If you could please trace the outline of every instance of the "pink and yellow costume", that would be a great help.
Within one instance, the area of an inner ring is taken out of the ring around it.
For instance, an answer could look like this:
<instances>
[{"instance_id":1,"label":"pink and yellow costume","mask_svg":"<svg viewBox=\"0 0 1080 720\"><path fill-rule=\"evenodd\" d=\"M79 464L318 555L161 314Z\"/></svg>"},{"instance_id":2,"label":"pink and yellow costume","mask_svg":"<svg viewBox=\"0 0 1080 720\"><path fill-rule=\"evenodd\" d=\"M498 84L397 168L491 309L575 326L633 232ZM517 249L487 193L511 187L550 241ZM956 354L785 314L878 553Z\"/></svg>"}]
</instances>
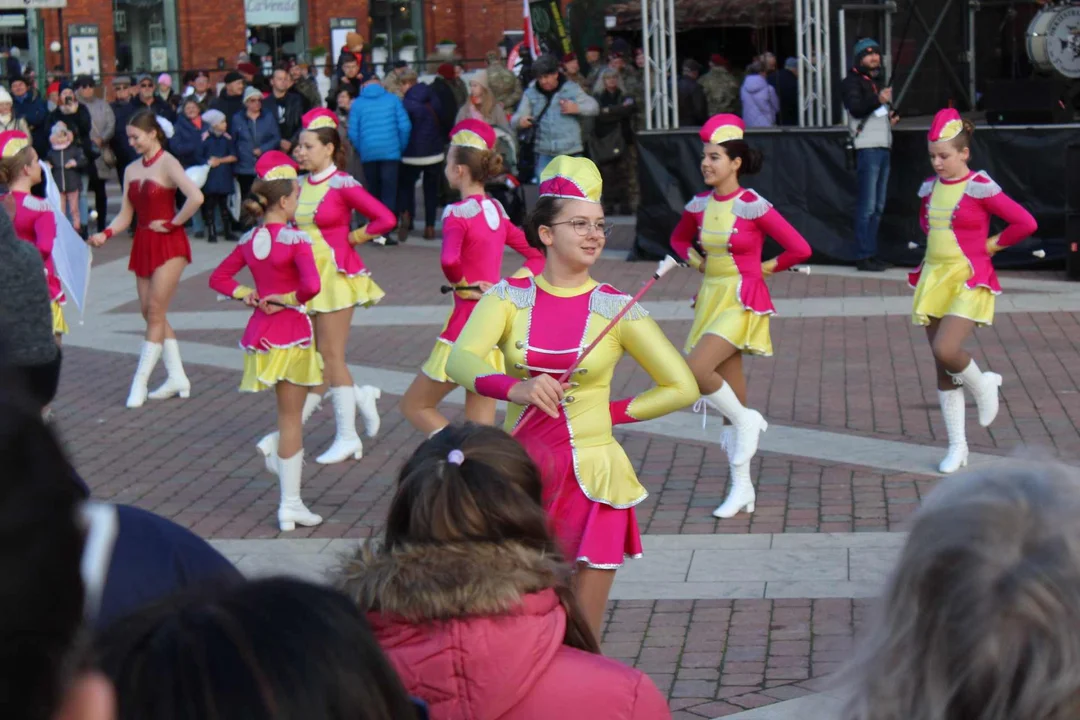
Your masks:
<instances>
[{"instance_id":1,"label":"pink and yellow costume","mask_svg":"<svg viewBox=\"0 0 1080 720\"><path fill-rule=\"evenodd\" d=\"M65 334L69 332L62 309L66 301L52 254L57 233L55 216L48 201L23 192L9 192L15 206L15 213L12 222L17 237L36 246L42 258L51 303L53 334ZM0 158L12 157L31 145L29 139L22 131L7 131L0 134Z\"/></svg>"},{"instance_id":2,"label":"pink and yellow costume","mask_svg":"<svg viewBox=\"0 0 1080 720\"><path fill-rule=\"evenodd\" d=\"M774 272L783 271L809 258L812 251L805 239L763 198L752 190L740 189L723 197L711 191L698 194L687 204L670 240L673 251L696 268L705 265L704 279L695 304L695 319L683 351L689 353L706 333L722 337L742 352L768 356L773 354L768 319L775 311L766 283L761 254L766 236L772 237L785 249L775 260ZM702 142L718 144L743 137L744 122L735 115L716 115L701 129ZM699 240L704 258L693 246Z\"/></svg>"},{"instance_id":3,"label":"pink and yellow costume","mask_svg":"<svg viewBox=\"0 0 1080 720\"><path fill-rule=\"evenodd\" d=\"M258 298L281 294L287 307L271 314L255 308L239 344L245 352L244 371L240 391L255 392L272 388L277 382L284 381L297 385L313 387L322 384L322 360L314 345L312 324L303 305L320 292L320 279L312 251L312 241L303 233L280 224L270 224L251 230L242 237L237 246L210 275L209 284L214 291L240 300L256 292ZM296 179L295 169L283 164L259 173L265 180ZM255 289L242 285L233 277L245 267L249 269L255 281ZM267 153L264 157L272 162L277 159ZM292 171L290 179L288 172L277 168L287 168Z\"/></svg>"},{"instance_id":4,"label":"pink and yellow costume","mask_svg":"<svg viewBox=\"0 0 1080 720\"><path fill-rule=\"evenodd\" d=\"M525 266L514 276L537 275L543 270L544 258L542 253L528 245L522 230L513 225L501 204L485 195L473 195L446 207L442 220L442 236L441 267L446 278L452 286L470 286L482 281L495 284L500 278L504 247L508 245L526 259ZM454 294L454 305L432 352L422 367L422 372L435 382L448 382L446 363L452 348L478 302ZM494 149L496 135L489 125L477 120L464 120L451 131L451 145L486 150ZM502 371L504 367L501 351L493 350L487 359L489 364Z\"/></svg>"},{"instance_id":5,"label":"pink and yellow costume","mask_svg":"<svg viewBox=\"0 0 1080 720\"><path fill-rule=\"evenodd\" d=\"M648 496L625 453L612 436L612 426L656 418L691 404L697 397L696 382L682 358L644 308L636 305L584 360L573 376L574 387L566 392L558 419L536 411L515 433L543 472L545 504L566 557L595 568L612 569L619 567L626 556L639 557L642 551L634 507ZM512 386L537 375L561 376L631 298L612 287L592 280L577 288L555 287L539 276L502 280L480 300L452 350L447 369L452 380L479 394L507 401ZM544 170L540 193L600 202L601 178L591 160L560 156ZM612 402L610 396L613 371L624 352L629 352L658 385L637 396ZM500 348L509 366L504 374L484 360L494 345ZM505 428L515 428L526 408L510 404Z\"/></svg>"},{"instance_id":6,"label":"pink and yellow costume","mask_svg":"<svg viewBox=\"0 0 1080 720\"><path fill-rule=\"evenodd\" d=\"M1001 291L987 245L991 215L1005 219L1007 226L995 243L1000 248L1016 244L1035 232L1037 224L1029 212L1013 200L985 172L977 171L955 181L933 177L924 182L919 191L921 199L920 226L927 235L926 253L922 265L909 275L909 283L915 290L912 317L913 324L928 325L931 319L952 315L963 317L982 325L992 324L996 297ZM957 111L947 110L939 113L929 136L930 143L954 139L964 128Z\"/></svg>"},{"instance_id":7,"label":"pink and yellow costume","mask_svg":"<svg viewBox=\"0 0 1080 720\"><path fill-rule=\"evenodd\" d=\"M296 225L311 238L322 287L318 295L307 305L308 313L328 313L356 306L370 306L382 299L385 293L373 280L349 238L352 213L357 212L369 220L363 231L372 236L378 236L396 227L396 219L391 211L369 193L350 175L332 165L324 171L306 176L302 181L299 205L296 212ZM314 130L322 127L338 129L337 117L332 113L322 108L310 111L303 118L303 129Z\"/></svg>"}]
</instances>

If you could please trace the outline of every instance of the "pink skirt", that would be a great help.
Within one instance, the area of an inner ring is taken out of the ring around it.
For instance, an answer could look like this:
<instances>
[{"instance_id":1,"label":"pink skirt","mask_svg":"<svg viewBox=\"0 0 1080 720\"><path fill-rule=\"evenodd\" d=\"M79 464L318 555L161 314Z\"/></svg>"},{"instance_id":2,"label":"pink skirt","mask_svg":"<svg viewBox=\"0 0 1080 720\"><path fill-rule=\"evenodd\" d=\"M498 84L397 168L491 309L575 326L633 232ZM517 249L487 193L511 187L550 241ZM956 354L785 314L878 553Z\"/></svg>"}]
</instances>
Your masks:
<instances>
[{"instance_id":1,"label":"pink skirt","mask_svg":"<svg viewBox=\"0 0 1080 720\"><path fill-rule=\"evenodd\" d=\"M522 433L518 437L540 469L543 483L543 501L549 516L552 531L566 559L597 569L616 569L622 566L626 557L640 558L642 554L641 538L634 508L617 509L603 503L593 501L583 492L575 474L572 450L568 442L555 445L540 441L529 433Z\"/></svg>"}]
</instances>

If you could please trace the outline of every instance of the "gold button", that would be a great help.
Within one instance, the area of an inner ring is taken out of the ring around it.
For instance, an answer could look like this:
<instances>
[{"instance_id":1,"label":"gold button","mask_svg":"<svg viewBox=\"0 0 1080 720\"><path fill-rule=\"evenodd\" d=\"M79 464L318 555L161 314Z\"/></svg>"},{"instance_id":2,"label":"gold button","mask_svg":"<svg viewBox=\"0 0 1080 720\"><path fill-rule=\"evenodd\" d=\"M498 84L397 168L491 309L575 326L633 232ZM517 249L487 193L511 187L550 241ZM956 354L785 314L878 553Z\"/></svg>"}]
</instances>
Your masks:
<instances>
[{"instance_id":1,"label":"gold button","mask_svg":"<svg viewBox=\"0 0 1080 720\"><path fill-rule=\"evenodd\" d=\"M575 371L583 375L587 374L588 370L587 368L580 368Z\"/></svg>"},{"instance_id":2,"label":"gold button","mask_svg":"<svg viewBox=\"0 0 1080 720\"><path fill-rule=\"evenodd\" d=\"M566 396L563 400L567 403L571 403L575 400L573 396Z\"/></svg>"},{"instance_id":3,"label":"gold button","mask_svg":"<svg viewBox=\"0 0 1080 720\"><path fill-rule=\"evenodd\" d=\"M515 363L514 366L514 368L519 370L524 369L524 365L520 363Z\"/></svg>"},{"instance_id":4,"label":"gold button","mask_svg":"<svg viewBox=\"0 0 1080 720\"><path fill-rule=\"evenodd\" d=\"M524 342L519 340L515 343L515 347L518 349L524 349L525 345L525 343Z\"/></svg>"}]
</instances>

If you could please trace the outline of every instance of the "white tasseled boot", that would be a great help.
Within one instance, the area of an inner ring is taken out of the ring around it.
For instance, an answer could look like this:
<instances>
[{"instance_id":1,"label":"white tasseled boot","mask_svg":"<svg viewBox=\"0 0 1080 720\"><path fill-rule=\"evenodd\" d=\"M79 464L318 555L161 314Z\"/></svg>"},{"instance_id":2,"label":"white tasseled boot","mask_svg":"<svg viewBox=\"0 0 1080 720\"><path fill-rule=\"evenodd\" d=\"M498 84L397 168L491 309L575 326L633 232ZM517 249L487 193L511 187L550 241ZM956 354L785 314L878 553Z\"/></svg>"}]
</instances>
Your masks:
<instances>
[{"instance_id":1,"label":"white tasseled boot","mask_svg":"<svg viewBox=\"0 0 1080 720\"><path fill-rule=\"evenodd\" d=\"M280 499L278 511L278 522L280 531L293 531L297 524L307 527L319 525L323 521L322 517L310 511L302 501L300 495L303 461L303 449L290 458L280 458L275 456L277 465L279 469Z\"/></svg>"},{"instance_id":2,"label":"white tasseled boot","mask_svg":"<svg viewBox=\"0 0 1080 720\"><path fill-rule=\"evenodd\" d=\"M946 474L952 473L960 468L966 466L968 462L968 449L966 441L965 424L965 399L963 389L958 388L953 390L944 391L938 390L939 401L946 426L949 443L947 455L939 465L939 472Z\"/></svg>"},{"instance_id":3,"label":"white tasseled boot","mask_svg":"<svg viewBox=\"0 0 1080 720\"><path fill-rule=\"evenodd\" d=\"M184 370L177 339L164 339L162 358L168 374L166 381L156 389L148 394L149 399L157 400L166 399L176 396L187 399L190 395L190 382Z\"/></svg>"},{"instance_id":4,"label":"white tasseled boot","mask_svg":"<svg viewBox=\"0 0 1080 720\"><path fill-rule=\"evenodd\" d=\"M148 341L143 343L136 372L133 378L126 404L126 408L140 408L145 402L148 395L147 385L151 374L162 354L162 345Z\"/></svg>"},{"instance_id":5,"label":"white tasseled boot","mask_svg":"<svg viewBox=\"0 0 1080 720\"><path fill-rule=\"evenodd\" d=\"M334 464L345 461L351 457L358 460L362 458L362 442L355 430L356 410L355 390L353 386L331 387L330 393L334 408L336 427L335 439L331 447L315 460L320 464Z\"/></svg>"},{"instance_id":6,"label":"white tasseled boot","mask_svg":"<svg viewBox=\"0 0 1080 720\"><path fill-rule=\"evenodd\" d=\"M754 513L755 507L756 495L750 475L750 463L746 463L739 465L729 464L730 478L730 485L728 494L723 503L714 510L712 514L716 518L727 519L731 518L744 510L748 513Z\"/></svg>"},{"instance_id":7,"label":"white tasseled boot","mask_svg":"<svg viewBox=\"0 0 1080 720\"><path fill-rule=\"evenodd\" d=\"M380 429L381 421L376 402L381 396L381 389L369 385L359 386L353 385L356 406L364 425L365 435L369 437L375 437Z\"/></svg>"},{"instance_id":8,"label":"white tasseled boot","mask_svg":"<svg viewBox=\"0 0 1080 720\"><path fill-rule=\"evenodd\" d=\"M729 385L725 383L720 389L704 398L707 403L730 420L734 429L735 439L732 447L728 447L729 459L732 465L737 466L746 465L756 453L760 434L767 430L768 425L760 413L743 406Z\"/></svg>"},{"instance_id":9,"label":"white tasseled boot","mask_svg":"<svg viewBox=\"0 0 1080 720\"><path fill-rule=\"evenodd\" d=\"M257 451L263 455L267 470L273 474L278 474L277 461L277 456L279 433L275 431L263 437L257 444ZM319 393L309 392L305 398L301 416L302 424L306 424L310 417L321 407L322 397Z\"/></svg>"},{"instance_id":10,"label":"white tasseled boot","mask_svg":"<svg viewBox=\"0 0 1080 720\"><path fill-rule=\"evenodd\" d=\"M972 359L968 366L961 372L956 374L950 373L956 384L963 385L969 389L977 406L979 424L983 427L988 427L996 417L999 409L999 399L998 392L1002 382L1002 377L997 373L981 371Z\"/></svg>"}]
</instances>

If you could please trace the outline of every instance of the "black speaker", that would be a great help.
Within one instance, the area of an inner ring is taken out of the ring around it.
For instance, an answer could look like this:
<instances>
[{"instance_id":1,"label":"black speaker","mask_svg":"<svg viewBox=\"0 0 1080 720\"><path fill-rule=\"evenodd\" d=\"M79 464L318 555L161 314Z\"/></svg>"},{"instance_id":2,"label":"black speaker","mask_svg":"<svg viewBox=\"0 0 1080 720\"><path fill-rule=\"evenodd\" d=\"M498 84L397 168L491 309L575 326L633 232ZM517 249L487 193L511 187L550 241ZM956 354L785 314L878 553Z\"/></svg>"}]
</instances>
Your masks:
<instances>
[{"instance_id":1,"label":"black speaker","mask_svg":"<svg viewBox=\"0 0 1080 720\"><path fill-rule=\"evenodd\" d=\"M1067 212L1065 227L1066 253L1066 277L1071 280L1080 280L1080 212Z\"/></svg>"},{"instance_id":2,"label":"black speaker","mask_svg":"<svg viewBox=\"0 0 1080 720\"><path fill-rule=\"evenodd\" d=\"M982 105L985 110L987 121L992 125L1004 124L1011 125L1048 124L1066 123L1071 121L1071 113L1062 102L1067 88L1061 80L1037 78L1039 79L1001 80L989 82L982 98Z\"/></svg>"}]
</instances>

